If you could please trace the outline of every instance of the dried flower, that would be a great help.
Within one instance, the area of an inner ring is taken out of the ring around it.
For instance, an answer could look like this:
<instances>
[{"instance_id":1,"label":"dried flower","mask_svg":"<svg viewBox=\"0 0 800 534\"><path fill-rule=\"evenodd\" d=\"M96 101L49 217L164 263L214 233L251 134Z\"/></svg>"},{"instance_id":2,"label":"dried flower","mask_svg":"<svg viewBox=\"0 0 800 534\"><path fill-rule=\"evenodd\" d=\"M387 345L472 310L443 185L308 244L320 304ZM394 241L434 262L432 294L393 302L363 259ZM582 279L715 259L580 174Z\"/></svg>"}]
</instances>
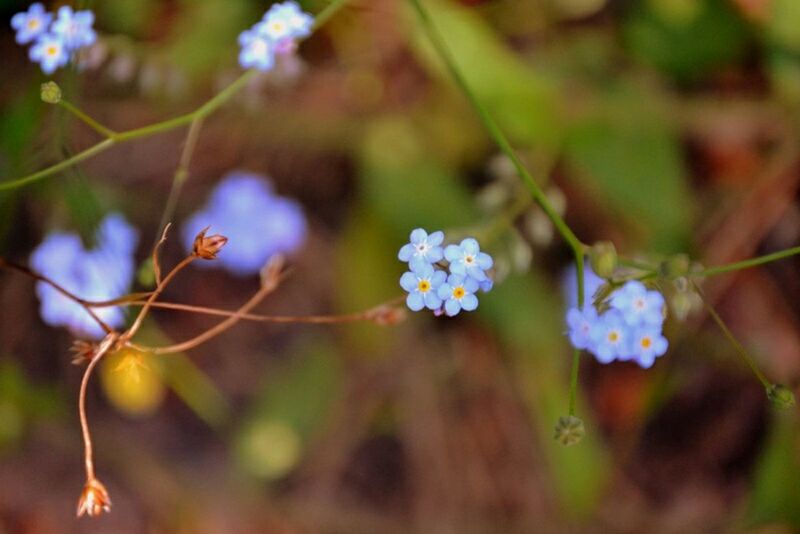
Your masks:
<instances>
[{"instance_id":1,"label":"dried flower","mask_svg":"<svg viewBox=\"0 0 800 534\"><path fill-rule=\"evenodd\" d=\"M97 516L104 512L110 512L111 502L107 491L103 484L93 477L86 483L80 496L76 512L77 518L87 514L91 517Z\"/></svg>"},{"instance_id":2,"label":"dried flower","mask_svg":"<svg viewBox=\"0 0 800 534\"><path fill-rule=\"evenodd\" d=\"M227 237L217 234L206 237L206 233L210 227L206 227L198 233L194 240L193 249L193 254L203 259L210 260L216 259L217 255L222 248L227 243L228 239Z\"/></svg>"},{"instance_id":3,"label":"dried flower","mask_svg":"<svg viewBox=\"0 0 800 534\"><path fill-rule=\"evenodd\" d=\"M73 360L70 362L75 365L83 365L88 363L93 359L97 349L97 345L88 341L80 340L74 340L72 345L69 350L74 354Z\"/></svg>"}]
</instances>

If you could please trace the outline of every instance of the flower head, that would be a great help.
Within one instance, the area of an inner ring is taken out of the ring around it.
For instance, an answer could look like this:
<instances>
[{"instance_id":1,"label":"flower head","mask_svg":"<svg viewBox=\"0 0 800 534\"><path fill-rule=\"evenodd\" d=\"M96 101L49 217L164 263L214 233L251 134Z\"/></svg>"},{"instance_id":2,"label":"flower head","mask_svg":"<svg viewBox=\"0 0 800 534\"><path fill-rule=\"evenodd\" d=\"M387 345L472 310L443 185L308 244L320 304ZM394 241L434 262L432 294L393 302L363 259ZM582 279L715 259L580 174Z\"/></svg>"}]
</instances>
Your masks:
<instances>
[{"instance_id":1,"label":"flower head","mask_svg":"<svg viewBox=\"0 0 800 534\"><path fill-rule=\"evenodd\" d=\"M51 74L57 69L65 65L69 60L69 51L61 37L54 34L47 34L41 35L29 51L29 57L32 61L40 64L42 71L46 74Z\"/></svg>"},{"instance_id":2,"label":"flower head","mask_svg":"<svg viewBox=\"0 0 800 534\"><path fill-rule=\"evenodd\" d=\"M444 307L445 313L449 316L456 316L462 309L466 311L474 311L478 306L478 299L474 294L479 288L479 284L474 278L458 274L450 274L446 282L439 286L438 295L444 302Z\"/></svg>"},{"instance_id":3,"label":"flower head","mask_svg":"<svg viewBox=\"0 0 800 534\"><path fill-rule=\"evenodd\" d=\"M86 250L77 234L58 232L49 235L33 252L30 259L31 266L40 273L74 294L87 300L111 300L126 293L132 280L134 272L133 248L136 242L136 232L119 215L108 215L97 231L95 249ZM37 282L36 290L41 302L40 314L45 322L53 326L66 326L75 334L95 338L101 338L105 333L83 307L44 282ZM102 307L94 310L97 316L112 327L123 325L124 315L119 307Z\"/></svg>"},{"instance_id":4,"label":"flower head","mask_svg":"<svg viewBox=\"0 0 800 534\"><path fill-rule=\"evenodd\" d=\"M440 261L443 257L443 251L441 245L444 239L444 234L440 231L433 232L429 235L423 228L417 228L410 233L410 242L403 246L398 253L398 257L401 261L408 262L411 269L416 270L422 269L426 265L430 265Z\"/></svg>"},{"instance_id":5,"label":"flower head","mask_svg":"<svg viewBox=\"0 0 800 534\"><path fill-rule=\"evenodd\" d=\"M107 491L103 484L95 478L91 478L85 485L79 499L76 512L77 518L86 514L92 517L98 516L104 512L109 512L112 504Z\"/></svg>"},{"instance_id":6,"label":"flower head","mask_svg":"<svg viewBox=\"0 0 800 534\"><path fill-rule=\"evenodd\" d=\"M642 368L648 368L652 366L656 358L663 355L666 351L668 347L668 342L663 335L659 326L641 326L634 330L631 336L628 355L619 359L631 360L636 361Z\"/></svg>"},{"instance_id":7,"label":"flower head","mask_svg":"<svg viewBox=\"0 0 800 534\"><path fill-rule=\"evenodd\" d=\"M47 32L50 23L52 19L52 14L45 11L43 5L39 2L31 4L27 12L21 12L14 15L11 20L11 26L16 32L16 42L19 44L28 44Z\"/></svg>"},{"instance_id":8,"label":"flower head","mask_svg":"<svg viewBox=\"0 0 800 534\"><path fill-rule=\"evenodd\" d=\"M220 233L229 239L217 261L207 265L220 265L237 275L257 274L271 257L279 253L288 254L297 251L304 243L307 232L307 224L301 206L293 200L276 195L265 177L257 174L244 172L232 172L223 179L212 193L207 205L192 216L184 225L182 235L187 248L192 249L198 232L211 224Z\"/></svg>"},{"instance_id":9,"label":"flower head","mask_svg":"<svg viewBox=\"0 0 800 534\"><path fill-rule=\"evenodd\" d=\"M487 278L485 271L491 268L493 264L492 257L481 251L477 240L470 238L466 238L458 245L448 245L444 251L445 258L450 262L450 272L456 274L469 276L479 282L486 280Z\"/></svg>"},{"instance_id":10,"label":"flower head","mask_svg":"<svg viewBox=\"0 0 800 534\"><path fill-rule=\"evenodd\" d=\"M275 65L275 52L276 44L268 38L259 32L257 28L253 28L245 31L240 34L238 40L241 47L239 55L239 62L242 67L247 69L252 68L262 71L268 71Z\"/></svg>"},{"instance_id":11,"label":"flower head","mask_svg":"<svg viewBox=\"0 0 800 534\"><path fill-rule=\"evenodd\" d=\"M272 5L263 18L263 26L259 25L260 30L271 39L277 41L287 38L300 39L310 35L314 21L314 19L310 14L303 12L297 3L292 1Z\"/></svg>"},{"instance_id":12,"label":"flower head","mask_svg":"<svg viewBox=\"0 0 800 534\"><path fill-rule=\"evenodd\" d=\"M582 311L577 308L571 308L566 315L569 339L574 347L580 349L588 349L593 347L591 333L592 329L599 319L596 309L590 304L584 306Z\"/></svg>"},{"instance_id":13,"label":"flower head","mask_svg":"<svg viewBox=\"0 0 800 534\"><path fill-rule=\"evenodd\" d=\"M441 270L436 270L430 265L426 265L415 271L410 271L403 274L400 279L400 286L409 293L406 300L407 306L413 311L419 311L424 308L435 310L441 308L443 299L438 295L438 289L445 281L447 277L446 273Z\"/></svg>"},{"instance_id":14,"label":"flower head","mask_svg":"<svg viewBox=\"0 0 800 534\"><path fill-rule=\"evenodd\" d=\"M92 44L96 41L97 36L92 27L95 19L94 13L90 10L74 11L70 6L63 6L58 10L56 19L52 25L51 30L53 34L62 39L64 45L69 52L71 52Z\"/></svg>"},{"instance_id":15,"label":"flower head","mask_svg":"<svg viewBox=\"0 0 800 534\"><path fill-rule=\"evenodd\" d=\"M663 312L665 301L663 295L657 291L649 290L640 281L630 280L621 288L616 290L610 297L610 303L611 307L621 312L626 323L631 326L642 325L662 325L664 318Z\"/></svg>"},{"instance_id":16,"label":"flower head","mask_svg":"<svg viewBox=\"0 0 800 534\"><path fill-rule=\"evenodd\" d=\"M589 334L591 341L590 347L592 352L601 363L608 363L621 357L625 358L630 352L629 348L631 333L625 322L621 313L617 310L609 310L600 316L593 324Z\"/></svg>"}]
</instances>

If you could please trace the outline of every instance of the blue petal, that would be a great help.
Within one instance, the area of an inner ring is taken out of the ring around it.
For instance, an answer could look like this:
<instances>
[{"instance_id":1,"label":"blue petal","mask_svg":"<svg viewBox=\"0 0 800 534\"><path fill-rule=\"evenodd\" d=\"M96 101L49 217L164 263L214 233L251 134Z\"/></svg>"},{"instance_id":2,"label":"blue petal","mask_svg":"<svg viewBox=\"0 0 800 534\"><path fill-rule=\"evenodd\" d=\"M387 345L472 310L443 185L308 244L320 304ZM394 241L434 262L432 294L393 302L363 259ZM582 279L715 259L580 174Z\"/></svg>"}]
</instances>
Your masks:
<instances>
[{"instance_id":1,"label":"blue petal","mask_svg":"<svg viewBox=\"0 0 800 534\"><path fill-rule=\"evenodd\" d=\"M480 248L478 242L473 238L467 238L462 240L460 246L463 251L468 254L475 255L480 252Z\"/></svg>"},{"instance_id":2,"label":"blue petal","mask_svg":"<svg viewBox=\"0 0 800 534\"><path fill-rule=\"evenodd\" d=\"M450 299L453 289L448 283L443 283L437 290L437 295L442 299Z\"/></svg>"},{"instance_id":3,"label":"blue petal","mask_svg":"<svg viewBox=\"0 0 800 534\"><path fill-rule=\"evenodd\" d=\"M478 301L477 297L473 294L467 294L462 298L460 303L462 308L467 311L471 311L475 310L478 306Z\"/></svg>"},{"instance_id":4,"label":"blue petal","mask_svg":"<svg viewBox=\"0 0 800 534\"><path fill-rule=\"evenodd\" d=\"M411 232L410 237L410 242L414 244L418 244L425 241L427 238L427 232L421 228L417 228Z\"/></svg>"},{"instance_id":5,"label":"blue petal","mask_svg":"<svg viewBox=\"0 0 800 534\"><path fill-rule=\"evenodd\" d=\"M407 306L413 311L419 311L424 308L424 301L423 296L418 293L410 293L407 297L406 302Z\"/></svg>"},{"instance_id":6,"label":"blue petal","mask_svg":"<svg viewBox=\"0 0 800 534\"><path fill-rule=\"evenodd\" d=\"M405 244L400 248L398 255L398 259L402 261L407 262L411 259L416 249L415 249L413 245L409 244Z\"/></svg>"},{"instance_id":7,"label":"blue petal","mask_svg":"<svg viewBox=\"0 0 800 534\"><path fill-rule=\"evenodd\" d=\"M481 282L487 278L485 272L479 267L474 265L466 269L467 274L476 281Z\"/></svg>"},{"instance_id":8,"label":"blue petal","mask_svg":"<svg viewBox=\"0 0 800 534\"><path fill-rule=\"evenodd\" d=\"M455 273L454 274L450 274L447 280L448 284L454 287L462 285L464 282L465 277L462 275Z\"/></svg>"},{"instance_id":9,"label":"blue petal","mask_svg":"<svg viewBox=\"0 0 800 534\"><path fill-rule=\"evenodd\" d=\"M403 289L409 292L411 292L417 289L418 280L416 275L411 272L405 272L400 279L400 284Z\"/></svg>"},{"instance_id":10,"label":"blue petal","mask_svg":"<svg viewBox=\"0 0 800 534\"><path fill-rule=\"evenodd\" d=\"M428 235L428 241L427 239L428 244L434 247L441 245L444 239L444 233L441 231L436 231Z\"/></svg>"},{"instance_id":11,"label":"blue petal","mask_svg":"<svg viewBox=\"0 0 800 534\"><path fill-rule=\"evenodd\" d=\"M466 268L463 261L452 261L449 266L450 271L455 275L463 276L466 275Z\"/></svg>"},{"instance_id":12,"label":"blue petal","mask_svg":"<svg viewBox=\"0 0 800 534\"><path fill-rule=\"evenodd\" d=\"M444 256L449 262L453 262L459 260L457 259L463 258L463 252L459 246L450 244L444 250Z\"/></svg>"},{"instance_id":13,"label":"blue petal","mask_svg":"<svg viewBox=\"0 0 800 534\"><path fill-rule=\"evenodd\" d=\"M480 268L484 270L490 269L493 265L493 261L492 257L488 254L482 252L477 255L477 263Z\"/></svg>"},{"instance_id":14,"label":"blue petal","mask_svg":"<svg viewBox=\"0 0 800 534\"><path fill-rule=\"evenodd\" d=\"M432 267L428 261L424 257L420 256L412 256L410 260L409 265L412 271L419 273L423 272L427 269L432 269Z\"/></svg>"},{"instance_id":15,"label":"blue petal","mask_svg":"<svg viewBox=\"0 0 800 534\"><path fill-rule=\"evenodd\" d=\"M450 298L445 303L445 313L449 316L454 316L458 314L461 310L461 306L457 300Z\"/></svg>"},{"instance_id":16,"label":"blue petal","mask_svg":"<svg viewBox=\"0 0 800 534\"><path fill-rule=\"evenodd\" d=\"M436 270L431 278L431 282L432 288L436 289L446 281L447 275L445 271L441 270Z\"/></svg>"},{"instance_id":17,"label":"blue petal","mask_svg":"<svg viewBox=\"0 0 800 534\"><path fill-rule=\"evenodd\" d=\"M441 298L432 291L428 291L424 296L425 305L428 309L432 310L436 310L440 308L443 302Z\"/></svg>"},{"instance_id":18,"label":"blue petal","mask_svg":"<svg viewBox=\"0 0 800 534\"><path fill-rule=\"evenodd\" d=\"M428 250L426 254L426 258L432 263L435 263L443 259L443 251L441 247L435 247Z\"/></svg>"},{"instance_id":19,"label":"blue petal","mask_svg":"<svg viewBox=\"0 0 800 534\"><path fill-rule=\"evenodd\" d=\"M479 283L475 279L467 277L469 278L464 279L463 284L465 289L470 293L476 293L479 288Z\"/></svg>"}]
</instances>

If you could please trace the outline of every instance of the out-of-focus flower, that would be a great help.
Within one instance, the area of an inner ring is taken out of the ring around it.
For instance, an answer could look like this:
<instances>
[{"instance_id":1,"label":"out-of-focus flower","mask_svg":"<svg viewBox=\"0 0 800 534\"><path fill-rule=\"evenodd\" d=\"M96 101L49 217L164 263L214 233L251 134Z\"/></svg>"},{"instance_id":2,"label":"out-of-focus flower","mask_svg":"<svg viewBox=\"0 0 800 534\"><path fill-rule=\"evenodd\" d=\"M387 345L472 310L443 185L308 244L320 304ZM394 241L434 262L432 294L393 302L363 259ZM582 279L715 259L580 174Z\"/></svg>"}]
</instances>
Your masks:
<instances>
[{"instance_id":1,"label":"out-of-focus flower","mask_svg":"<svg viewBox=\"0 0 800 534\"><path fill-rule=\"evenodd\" d=\"M423 228L417 228L410 233L410 242L401 247L397 257L402 261L407 262L412 270L418 270L439 261L443 259L443 251L441 244L444 238L443 232L439 231L434 232L429 235Z\"/></svg>"},{"instance_id":2,"label":"out-of-focus flower","mask_svg":"<svg viewBox=\"0 0 800 534\"><path fill-rule=\"evenodd\" d=\"M98 480L92 477L85 485L78 502L76 513L78 518L86 514L92 517L98 516L104 512L109 512L112 504L107 491L103 484Z\"/></svg>"},{"instance_id":3,"label":"out-of-focus flower","mask_svg":"<svg viewBox=\"0 0 800 534\"><path fill-rule=\"evenodd\" d=\"M261 71L267 71L272 69L275 63L275 54L284 55L291 54L296 48L296 41L311 34L314 19L311 15L302 11L296 2L290 1L273 5L266 13L261 21L239 35L240 52L239 63L244 68L254 68Z\"/></svg>"},{"instance_id":4,"label":"out-of-focus flower","mask_svg":"<svg viewBox=\"0 0 800 534\"><path fill-rule=\"evenodd\" d=\"M299 249L306 239L307 225L301 206L293 200L276 195L265 177L257 174L237 171L227 175L212 193L205 207L190 217L183 227L182 236L188 249L192 249L196 236L203 228L210 226L229 239L225 248L216 261L207 265L221 265L238 276L258 273L270 257L278 253L289 254Z\"/></svg>"},{"instance_id":5,"label":"out-of-focus flower","mask_svg":"<svg viewBox=\"0 0 800 534\"><path fill-rule=\"evenodd\" d=\"M42 70L45 74L52 74L56 69L65 65L69 60L69 52L62 39L54 34L45 34L39 38L29 51L29 58L34 62L39 63Z\"/></svg>"},{"instance_id":6,"label":"out-of-focus flower","mask_svg":"<svg viewBox=\"0 0 800 534\"><path fill-rule=\"evenodd\" d=\"M446 273L440 269L435 271L431 265L425 264L420 269L404 273L400 279L400 284L403 289L409 293L406 300L407 306L413 311L419 311L426 307L431 310L438 310L442 305L442 300L437 293L438 289L445 281L447 277Z\"/></svg>"},{"instance_id":7,"label":"out-of-focus flower","mask_svg":"<svg viewBox=\"0 0 800 534\"><path fill-rule=\"evenodd\" d=\"M50 234L32 253L30 261L32 267L40 273L79 297L88 300L111 300L127 293L134 274L134 263L133 250L137 241L136 231L118 215L109 215L98 228L95 249L86 250L77 234L58 232ZM100 339L105 333L83 307L44 282L37 282L36 290L41 302L40 313L45 322L53 326L67 326L74 334ZM122 326L124 319L123 311L117 307L94 308L96 315L112 327Z\"/></svg>"},{"instance_id":8,"label":"out-of-focus flower","mask_svg":"<svg viewBox=\"0 0 800 534\"><path fill-rule=\"evenodd\" d=\"M590 335L593 327L598 322L598 315L596 310L590 303L584 306L583 311L573 308L569 310L566 317L569 330L568 334L571 342L574 347L580 349L589 349L592 345L592 339Z\"/></svg>"},{"instance_id":9,"label":"out-of-focus flower","mask_svg":"<svg viewBox=\"0 0 800 534\"><path fill-rule=\"evenodd\" d=\"M16 42L20 44L26 44L32 42L40 36L47 32L50 23L52 19L52 14L45 11L43 5L39 2L31 4L27 12L21 12L14 15L11 20L11 26L16 32Z\"/></svg>"},{"instance_id":10,"label":"out-of-focus flower","mask_svg":"<svg viewBox=\"0 0 800 534\"><path fill-rule=\"evenodd\" d=\"M462 309L466 311L474 311L478 306L478 300L474 293L480 288L478 283L473 277L457 274L450 274L446 282L441 285L438 290L438 295L444 302L444 307L445 313L449 316L456 316Z\"/></svg>"},{"instance_id":11,"label":"out-of-focus flower","mask_svg":"<svg viewBox=\"0 0 800 534\"><path fill-rule=\"evenodd\" d=\"M466 238L458 245L448 245L444 250L445 257L450 263L450 271L455 274L468 276L479 282L486 280L487 278L485 271L491 268L493 264L492 257L485 253L480 251L479 243L474 238Z\"/></svg>"},{"instance_id":12,"label":"out-of-focus flower","mask_svg":"<svg viewBox=\"0 0 800 534\"><path fill-rule=\"evenodd\" d=\"M567 303L568 308L574 308L578 306L576 268L574 264L567 268L563 278L562 286ZM585 303L591 303L594 295L605 282L605 280L597 275L590 267L589 262L585 262L584 271L584 289Z\"/></svg>"},{"instance_id":13,"label":"out-of-focus flower","mask_svg":"<svg viewBox=\"0 0 800 534\"><path fill-rule=\"evenodd\" d=\"M69 6L63 6L57 11L57 16L52 25L51 30L53 34L61 38L68 51L71 52L92 44L96 41L97 35L92 27L94 23L95 17L93 12L89 10L75 11Z\"/></svg>"},{"instance_id":14,"label":"out-of-focus flower","mask_svg":"<svg viewBox=\"0 0 800 534\"><path fill-rule=\"evenodd\" d=\"M621 288L616 290L610 297L610 305L621 312L627 324L633 326L644 324L660 326L664 319L663 312L665 301L660 292L647 289L640 281L630 280Z\"/></svg>"}]
</instances>

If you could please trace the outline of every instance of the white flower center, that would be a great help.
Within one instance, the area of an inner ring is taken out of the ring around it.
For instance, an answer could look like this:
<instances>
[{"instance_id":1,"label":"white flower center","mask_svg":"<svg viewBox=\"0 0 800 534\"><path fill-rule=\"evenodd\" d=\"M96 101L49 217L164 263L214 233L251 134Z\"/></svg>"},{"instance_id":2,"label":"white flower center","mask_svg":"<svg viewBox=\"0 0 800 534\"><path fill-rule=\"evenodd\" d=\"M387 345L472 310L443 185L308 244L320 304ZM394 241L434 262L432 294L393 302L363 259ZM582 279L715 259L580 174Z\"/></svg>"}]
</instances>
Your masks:
<instances>
[{"instance_id":1,"label":"white flower center","mask_svg":"<svg viewBox=\"0 0 800 534\"><path fill-rule=\"evenodd\" d=\"M415 246L419 254L421 255L427 252L428 248L428 247L427 243L421 243Z\"/></svg>"},{"instance_id":2,"label":"white flower center","mask_svg":"<svg viewBox=\"0 0 800 534\"><path fill-rule=\"evenodd\" d=\"M465 263L469 265L473 264L475 261L474 257L471 255L466 255L464 259Z\"/></svg>"},{"instance_id":3,"label":"white flower center","mask_svg":"<svg viewBox=\"0 0 800 534\"><path fill-rule=\"evenodd\" d=\"M634 300L634 306L636 310L641 311L645 309L645 303L644 299L640 298L638 298Z\"/></svg>"}]
</instances>

